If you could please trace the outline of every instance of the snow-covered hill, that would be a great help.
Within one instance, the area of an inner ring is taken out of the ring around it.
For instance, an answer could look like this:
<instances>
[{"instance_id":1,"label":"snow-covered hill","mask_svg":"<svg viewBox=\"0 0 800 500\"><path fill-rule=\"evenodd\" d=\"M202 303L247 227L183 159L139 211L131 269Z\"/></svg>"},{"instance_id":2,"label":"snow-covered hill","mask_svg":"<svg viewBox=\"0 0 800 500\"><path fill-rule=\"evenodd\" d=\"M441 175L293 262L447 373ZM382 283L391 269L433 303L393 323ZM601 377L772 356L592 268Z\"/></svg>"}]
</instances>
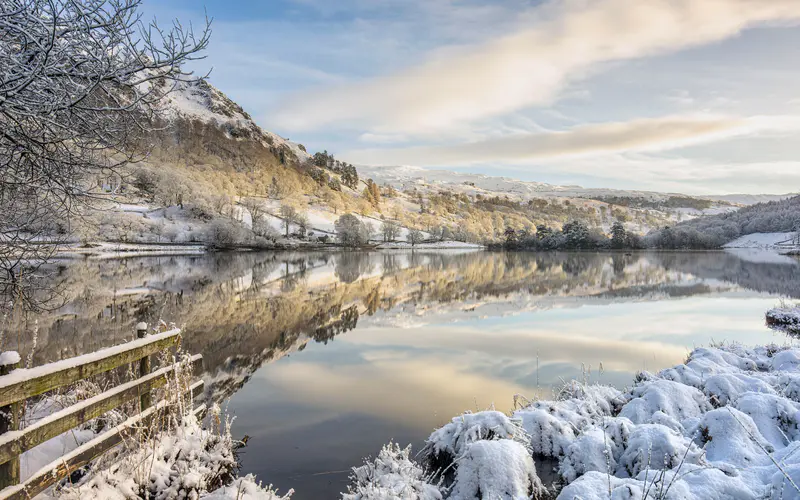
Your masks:
<instances>
[{"instance_id":1,"label":"snow-covered hill","mask_svg":"<svg viewBox=\"0 0 800 500\"><path fill-rule=\"evenodd\" d=\"M762 202L784 199L793 195L741 195L737 194L714 196L691 196L679 193L635 190L624 190L609 188L586 188L575 185L559 185L478 174L432 169L410 166L398 166L382 167L359 165L358 170L366 177L371 178L380 184L388 184L399 189L415 188L422 191L446 189L467 195L506 196L517 201L535 198L580 198L601 199L613 197L649 200L656 203L675 197L710 201L715 203L710 209L699 211L683 211L688 216L710 215L735 209L737 205L744 206Z\"/></svg>"},{"instance_id":2,"label":"snow-covered hill","mask_svg":"<svg viewBox=\"0 0 800 500\"><path fill-rule=\"evenodd\" d=\"M306 161L310 156L303 146L288 140L274 133L263 130L241 106L229 98L217 88L205 81L195 82L178 82L173 90L166 95L164 105L165 116L173 120L187 119L213 124L224 129L227 137L238 139L253 138L260 141L264 147L273 147L290 151L301 162Z\"/></svg>"},{"instance_id":3,"label":"snow-covered hill","mask_svg":"<svg viewBox=\"0 0 800 500\"><path fill-rule=\"evenodd\" d=\"M759 194L755 195L747 194L711 195L707 196L702 196L701 198L715 201L719 201L731 203L738 205L747 206L759 203L765 203L773 201L778 201L790 198L797 195L799 193L789 193L787 194L779 194L775 195L771 194Z\"/></svg>"}]
</instances>

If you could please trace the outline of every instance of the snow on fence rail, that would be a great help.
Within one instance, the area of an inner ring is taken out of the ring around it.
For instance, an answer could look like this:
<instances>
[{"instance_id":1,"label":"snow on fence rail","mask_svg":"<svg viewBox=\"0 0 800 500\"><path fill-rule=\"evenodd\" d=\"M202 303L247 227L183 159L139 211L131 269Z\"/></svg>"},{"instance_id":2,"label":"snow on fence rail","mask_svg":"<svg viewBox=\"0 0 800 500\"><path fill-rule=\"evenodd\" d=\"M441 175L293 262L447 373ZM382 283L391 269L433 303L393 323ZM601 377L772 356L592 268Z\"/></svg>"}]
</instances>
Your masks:
<instances>
[{"instance_id":1,"label":"snow on fence rail","mask_svg":"<svg viewBox=\"0 0 800 500\"><path fill-rule=\"evenodd\" d=\"M129 434L139 429L149 427L148 423L158 411L166 408L166 399L153 406L150 391L165 386L169 375L176 371L177 364L169 365L151 373L150 356L178 345L181 331L177 329L146 336L146 324L137 325L138 339L129 343L30 369L18 369L19 362L0 366L0 500L11 500L31 498L117 445ZM140 412L122 424L93 439L67 455L47 465L20 484L19 456L34 447L136 399L140 400ZM136 362L138 378L59 411L36 423L20 430L19 421L24 402L28 399L101 373ZM190 358L195 377L202 371L202 354ZM203 381L193 382L186 392L196 396L202 393ZM204 413L204 405L194 411Z\"/></svg>"}]
</instances>

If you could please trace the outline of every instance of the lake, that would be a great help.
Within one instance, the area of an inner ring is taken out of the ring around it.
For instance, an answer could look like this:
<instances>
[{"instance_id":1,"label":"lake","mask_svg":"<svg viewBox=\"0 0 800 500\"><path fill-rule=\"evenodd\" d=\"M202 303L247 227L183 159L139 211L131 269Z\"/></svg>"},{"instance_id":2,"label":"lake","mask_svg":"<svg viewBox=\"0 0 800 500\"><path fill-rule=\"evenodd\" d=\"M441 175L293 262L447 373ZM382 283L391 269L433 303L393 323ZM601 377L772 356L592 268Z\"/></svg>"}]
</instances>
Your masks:
<instances>
[{"instance_id":1,"label":"lake","mask_svg":"<svg viewBox=\"0 0 800 500\"><path fill-rule=\"evenodd\" d=\"M783 298L800 298L800 260L759 252L654 253L528 253L385 251L324 253L219 253L196 256L59 261L51 270L61 287L63 305L32 320L18 320L5 334L5 347L29 352L35 339L34 362L44 363L130 340L137 321L174 323L183 328L185 349L204 354L208 392L234 415L233 434L251 436L242 456L242 473L253 473L284 491L295 487L295 499L336 498L346 487L349 470L390 440L418 449L431 431L466 410L513 409L515 397L548 397L569 378L626 387L638 370L655 371L682 361L693 347L715 342L786 343L791 339L764 327L764 312Z\"/></svg>"}]
</instances>

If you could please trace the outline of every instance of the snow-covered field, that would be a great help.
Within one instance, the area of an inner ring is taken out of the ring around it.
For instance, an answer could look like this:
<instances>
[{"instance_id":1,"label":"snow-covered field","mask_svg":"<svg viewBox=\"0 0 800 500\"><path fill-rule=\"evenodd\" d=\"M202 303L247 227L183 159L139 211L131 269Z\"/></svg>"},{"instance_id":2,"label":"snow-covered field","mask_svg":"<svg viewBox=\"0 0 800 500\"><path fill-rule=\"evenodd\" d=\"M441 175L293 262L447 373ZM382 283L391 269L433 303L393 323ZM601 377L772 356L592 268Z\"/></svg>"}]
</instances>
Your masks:
<instances>
[{"instance_id":1,"label":"snow-covered field","mask_svg":"<svg viewBox=\"0 0 800 500\"><path fill-rule=\"evenodd\" d=\"M750 348L733 345L695 349L685 363L655 374L641 372L632 388L622 391L606 386L568 383L553 400L530 402L509 416L496 411L465 413L431 434L416 463L408 452L390 444L375 459L356 469L348 499L408 498L428 499L539 498L557 494L559 499L672 499L709 498L744 499L765 498L800 499L800 349L773 345ZM540 480L533 462L546 457L557 461L558 482L549 492Z\"/></svg>"},{"instance_id":2,"label":"snow-covered field","mask_svg":"<svg viewBox=\"0 0 800 500\"><path fill-rule=\"evenodd\" d=\"M796 247L793 243L795 233L755 233L742 236L724 245L724 248L750 248L773 249L792 249Z\"/></svg>"}]
</instances>

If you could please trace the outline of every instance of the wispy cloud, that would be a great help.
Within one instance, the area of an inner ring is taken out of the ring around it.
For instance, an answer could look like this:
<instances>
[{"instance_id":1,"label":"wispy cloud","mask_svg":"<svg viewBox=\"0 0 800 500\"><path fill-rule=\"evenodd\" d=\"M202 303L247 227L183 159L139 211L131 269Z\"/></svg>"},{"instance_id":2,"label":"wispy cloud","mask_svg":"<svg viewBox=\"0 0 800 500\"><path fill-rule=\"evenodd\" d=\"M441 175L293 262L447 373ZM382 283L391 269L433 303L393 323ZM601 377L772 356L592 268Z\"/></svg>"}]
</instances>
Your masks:
<instances>
[{"instance_id":1,"label":"wispy cloud","mask_svg":"<svg viewBox=\"0 0 800 500\"><path fill-rule=\"evenodd\" d=\"M800 129L800 118L789 116L739 118L727 116L669 116L665 117L575 126L571 130L540 133L515 134L455 145L428 146L388 149L365 149L345 152L341 156L351 162L372 165L397 165L446 166L500 162L510 163L566 157L591 156L622 152L666 150L743 135L766 133L776 131L783 133Z\"/></svg>"},{"instance_id":2,"label":"wispy cloud","mask_svg":"<svg viewBox=\"0 0 800 500\"><path fill-rule=\"evenodd\" d=\"M650 0L646 1L614 0L567 0L545 4L532 11L531 27L477 46L439 50L423 64L379 78L300 94L284 103L270 119L288 129L309 130L335 123L344 124L382 134L423 134L550 102L570 82L583 77L603 63L672 52L733 37L749 27L772 22L796 22L800 17L800 3L796 0Z\"/></svg>"}]
</instances>

